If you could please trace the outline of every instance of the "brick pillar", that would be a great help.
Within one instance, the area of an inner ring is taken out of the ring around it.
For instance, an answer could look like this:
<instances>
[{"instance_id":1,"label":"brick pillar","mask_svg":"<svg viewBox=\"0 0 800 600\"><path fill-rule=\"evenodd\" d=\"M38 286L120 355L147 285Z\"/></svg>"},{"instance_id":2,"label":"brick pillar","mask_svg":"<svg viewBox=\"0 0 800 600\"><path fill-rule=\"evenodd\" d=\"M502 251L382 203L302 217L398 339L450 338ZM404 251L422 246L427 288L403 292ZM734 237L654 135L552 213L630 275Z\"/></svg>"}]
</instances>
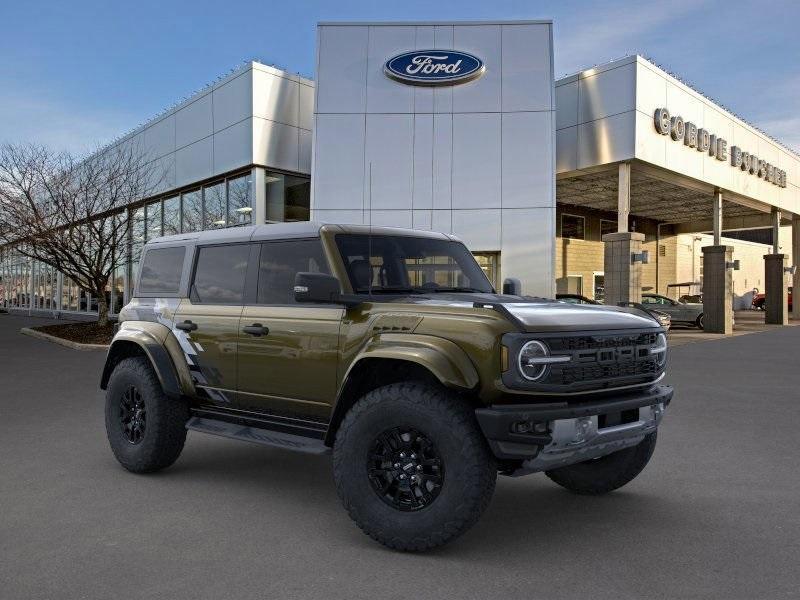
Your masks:
<instances>
[{"instance_id":1,"label":"brick pillar","mask_svg":"<svg viewBox=\"0 0 800 600\"><path fill-rule=\"evenodd\" d=\"M796 289L800 295L800 216L794 215L792 221L792 265L798 267L793 277L793 300ZM792 310L791 317L796 320L800 320L800 301L796 302L792 302Z\"/></svg>"},{"instance_id":2,"label":"brick pillar","mask_svg":"<svg viewBox=\"0 0 800 600\"><path fill-rule=\"evenodd\" d=\"M727 263L732 261L733 253L733 246L716 245L703 247L703 311L704 331L711 333L718 333L728 335L732 333L733 329L732 284L732 271L727 268Z\"/></svg>"},{"instance_id":3,"label":"brick pillar","mask_svg":"<svg viewBox=\"0 0 800 600\"><path fill-rule=\"evenodd\" d=\"M605 304L614 306L621 302L641 302L641 262L632 262L632 254L640 254L645 234L633 232L619 232L604 235L602 239L604 243Z\"/></svg>"},{"instance_id":4,"label":"brick pillar","mask_svg":"<svg viewBox=\"0 0 800 600\"><path fill-rule=\"evenodd\" d=\"M788 324L788 286L784 268L787 266L787 254L769 254L764 256L765 264L765 323L784 325Z\"/></svg>"}]
</instances>

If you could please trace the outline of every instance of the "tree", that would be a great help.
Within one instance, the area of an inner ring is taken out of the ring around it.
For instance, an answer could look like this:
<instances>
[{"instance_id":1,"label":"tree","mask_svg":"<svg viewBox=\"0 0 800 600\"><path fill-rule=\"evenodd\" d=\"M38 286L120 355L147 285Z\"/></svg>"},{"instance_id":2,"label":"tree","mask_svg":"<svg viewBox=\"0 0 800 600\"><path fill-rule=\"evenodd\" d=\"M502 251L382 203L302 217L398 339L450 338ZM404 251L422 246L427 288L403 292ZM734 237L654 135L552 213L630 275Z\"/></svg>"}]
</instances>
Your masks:
<instances>
[{"instance_id":1,"label":"tree","mask_svg":"<svg viewBox=\"0 0 800 600\"><path fill-rule=\"evenodd\" d=\"M110 148L100 150L88 158L79 159L67 152L55 152L43 146L31 144L7 145L0 146L0 246L12 245L16 252L54 267L97 298L100 324L107 324L109 310L106 288L114 271L129 260L129 235L131 224L124 207L154 194L163 179L163 173L133 143L122 143Z\"/></svg>"}]
</instances>

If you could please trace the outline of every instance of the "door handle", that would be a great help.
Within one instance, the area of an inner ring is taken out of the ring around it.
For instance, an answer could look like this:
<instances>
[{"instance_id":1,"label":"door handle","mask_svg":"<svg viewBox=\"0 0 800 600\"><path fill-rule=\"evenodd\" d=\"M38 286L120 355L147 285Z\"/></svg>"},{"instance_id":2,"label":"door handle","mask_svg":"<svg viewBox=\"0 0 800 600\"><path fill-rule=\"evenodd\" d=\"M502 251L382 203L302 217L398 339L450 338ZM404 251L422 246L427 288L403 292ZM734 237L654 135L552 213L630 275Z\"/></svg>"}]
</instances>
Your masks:
<instances>
[{"instance_id":1,"label":"door handle","mask_svg":"<svg viewBox=\"0 0 800 600\"><path fill-rule=\"evenodd\" d=\"M185 320L184 322L176 324L175 327L178 329L189 332L198 329L198 325L194 323L190 320Z\"/></svg>"},{"instance_id":2,"label":"door handle","mask_svg":"<svg viewBox=\"0 0 800 600\"><path fill-rule=\"evenodd\" d=\"M263 326L259 323L255 323L251 325L243 327L243 332L257 337L264 335L268 335L269 329Z\"/></svg>"}]
</instances>

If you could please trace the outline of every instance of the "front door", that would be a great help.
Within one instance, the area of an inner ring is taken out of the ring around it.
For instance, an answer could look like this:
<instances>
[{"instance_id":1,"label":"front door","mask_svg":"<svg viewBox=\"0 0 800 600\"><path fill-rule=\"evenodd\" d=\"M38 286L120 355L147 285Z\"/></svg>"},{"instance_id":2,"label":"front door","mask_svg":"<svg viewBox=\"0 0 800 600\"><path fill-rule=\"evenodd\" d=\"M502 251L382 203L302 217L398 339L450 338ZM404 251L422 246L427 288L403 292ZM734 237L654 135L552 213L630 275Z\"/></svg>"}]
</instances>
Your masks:
<instances>
[{"instance_id":1,"label":"front door","mask_svg":"<svg viewBox=\"0 0 800 600\"><path fill-rule=\"evenodd\" d=\"M244 409L270 411L280 413L328 417L336 394L339 336L339 329L344 310L341 306L329 304L320 305L298 304L294 301L294 280L297 272L330 272L319 239L299 239L262 243L261 248L258 275L256 302L245 306L240 320L238 361L239 405Z\"/></svg>"},{"instance_id":2,"label":"front door","mask_svg":"<svg viewBox=\"0 0 800 600\"><path fill-rule=\"evenodd\" d=\"M236 401L237 351L239 332L239 324L243 308L244 289L251 244L243 243L198 247L191 289L190 298L181 302L175 316L176 333L186 356L190 371L200 398L213 404L227 407Z\"/></svg>"}]
</instances>

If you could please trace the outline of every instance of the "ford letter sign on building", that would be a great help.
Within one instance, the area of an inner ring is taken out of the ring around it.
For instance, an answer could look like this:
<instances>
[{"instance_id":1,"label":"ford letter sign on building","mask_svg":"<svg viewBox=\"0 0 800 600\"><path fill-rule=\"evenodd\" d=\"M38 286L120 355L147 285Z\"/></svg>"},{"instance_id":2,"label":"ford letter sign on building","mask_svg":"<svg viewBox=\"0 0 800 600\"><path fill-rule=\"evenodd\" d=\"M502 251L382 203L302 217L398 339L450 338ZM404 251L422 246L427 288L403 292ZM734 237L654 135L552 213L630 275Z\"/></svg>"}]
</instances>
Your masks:
<instances>
[{"instance_id":1,"label":"ford letter sign on building","mask_svg":"<svg viewBox=\"0 0 800 600\"><path fill-rule=\"evenodd\" d=\"M434 86L453 85L473 80L481 76L485 70L482 60L468 53L450 50L419 50L406 52L393 57L385 63L384 71L387 76L402 83L413 85Z\"/></svg>"}]
</instances>

